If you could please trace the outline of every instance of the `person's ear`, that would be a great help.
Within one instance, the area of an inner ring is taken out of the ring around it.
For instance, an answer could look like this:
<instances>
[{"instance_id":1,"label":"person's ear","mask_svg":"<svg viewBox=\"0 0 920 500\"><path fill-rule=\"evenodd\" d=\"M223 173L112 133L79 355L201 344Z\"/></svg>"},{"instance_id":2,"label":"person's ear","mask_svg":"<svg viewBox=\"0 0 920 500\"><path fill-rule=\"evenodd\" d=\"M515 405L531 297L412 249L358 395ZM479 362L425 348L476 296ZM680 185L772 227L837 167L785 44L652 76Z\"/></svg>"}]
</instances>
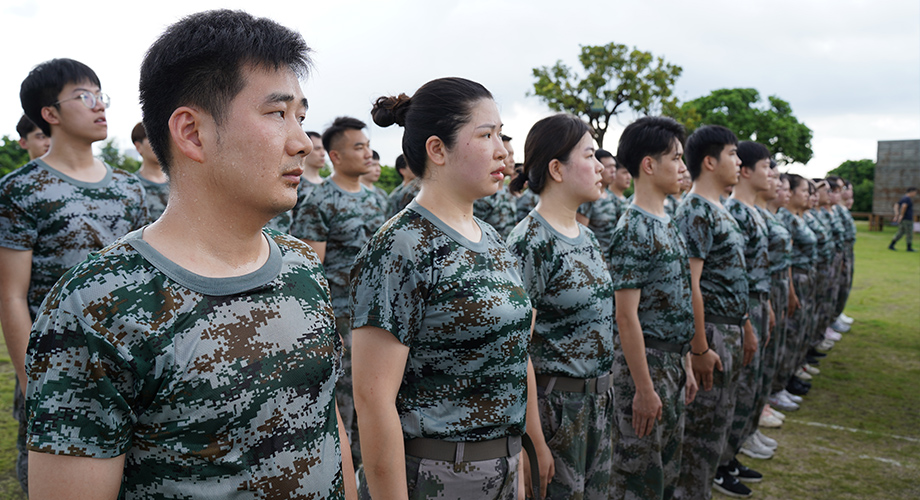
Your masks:
<instances>
[{"instance_id":1,"label":"person's ear","mask_svg":"<svg viewBox=\"0 0 920 500\"><path fill-rule=\"evenodd\" d=\"M441 166L446 165L447 157L447 151L446 146L440 138L436 136L432 136L427 139L425 144L427 157L436 165Z\"/></svg>"},{"instance_id":2,"label":"person's ear","mask_svg":"<svg viewBox=\"0 0 920 500\"><path fill-rule=\"evenodd\" d=\"M50 125L61 125L60 110L55 106L46 106L41 109L41 114L42 118Z\"/></svg>"},{"instance_id":3,"label":"person's ear","mask_svg":"<svg viewBox=\"0 0 920 500\"><path fill-rule=\"evenodd\" d=\"M548 177L556 182L563 182L564 176L563 177L564 164L557 159L552 159L548 165L547 170Z\"/></svg>"},{"instance_id":4,"label":"person's ear","mask_svg":"<svg viewBox=\"0 0 920 500\"><path fill-rule=\"evenodd\" d=\"M212 119L195 108L184 106L175 110L170 117L168 123L170 136L177 152L197 163L202 163L206 160L205 141L202 137L206 131L216 127Z\"/></svg>"},{"instance_id":5,"label":"person's ear","mask_svg":"<svg viewBox=\"0 0 920 500\"><path fill-rule=\"evenodd\" d=\"M639 171L643 173L648 176L654 175L655 159L649 156L645 156L641 161Z\"/></svg>"}]
</instances>

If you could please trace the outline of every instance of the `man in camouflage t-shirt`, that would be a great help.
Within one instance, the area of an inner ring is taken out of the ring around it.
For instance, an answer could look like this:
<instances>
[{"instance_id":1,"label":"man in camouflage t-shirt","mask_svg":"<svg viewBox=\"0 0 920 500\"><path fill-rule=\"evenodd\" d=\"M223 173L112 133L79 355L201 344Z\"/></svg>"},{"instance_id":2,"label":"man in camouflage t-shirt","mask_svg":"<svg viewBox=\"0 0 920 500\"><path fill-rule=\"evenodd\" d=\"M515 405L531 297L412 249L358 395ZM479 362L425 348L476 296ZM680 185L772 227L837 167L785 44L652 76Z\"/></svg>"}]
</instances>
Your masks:
<instances>
[{"instance_id":1,"label":"man in camouflage t-shirt","mask_svg":"<svg viewBox=\"0 0 920 500\"><path fill-rule=\"evenodd\" d=\"M303 158L311 146L300 125L307 108L298 77L308 69L308 48L300 35L267 19L257 19L240 11L219 10L190 15L169 27L147 52L141 68L140 93L147 137L171 183L170 208L155 222L125 236L70 270L50 292L35 324L28 350L28 387L30 470L36 497L169 498L343 498L355 494L354 474L333 395L341 348L319 259L304 242L262 228L274 215L294 206ZM202 66L218 56L222 64Z\"/></svg>"},{"instance_id":2,"label":"man in camouflage t-shirt","mask_svg":"<svg viewBox=\"0 0 920 500\"><path fill-rule=\"evenodd\" d=\"M604 166L602 173L602 179L603 189L601 197L592 202L582 204L578 209L579 221L593 231L605 256L609 253L614 229L626 206L624 202L609 189L610 184L615 180L618 166L612 154L605 150L600 149L596 151L595 156Z\"/></svg>"},{"instance_id":3,"label":"man in camouflage t-shirt","mask_svg":"<svg viewBox=\"0 0 920 500\"><path fill-rule=\"evenodd\" d=\"M26 384L24 359L31 328L42 302L55 282L71 267L126 233L146 223L147 215L143 188L138 180L129 173L114 169L92 156L92 143L106 138L105 111L109 98L101 93L99 79L89 67L71 59L57 59L39 64L22 83L21 99L24 110L45 135L51 136L51 149L41 158L33 160L0 179L0 322L17 380L16 392L21 396ZM25 443L27 420L22 412L24 399L15 397L20 426L18 473L23 490L27 490L27 453ZM50 122L43 118L41 109L46 109Z\"/></svg>"},{"instance_id":4,"label":"man in camouflage t-shirt","mask_svg":"<svg viewBox=\"0 0 920 500\"><path fill-rule=\"evenodd\" d=\"M630 124L621 135L618 148L619 159L635 181L636 198L616 224L608 257L615 293L614 359L615 405L613 473L610 495L611 499L667 499L673 495L680 471L685 402L694 398L696 390L695 378L685 376L689 342L693 334L690 275L686 245L677 227L665 212L663 201L667 194L677 192L681 175L686 168L682 161L684 129L669 118L647 117Z\"/></svg>"},{"instance_id":5,"label":"man in camouflage t-shirt","mask_svg":"<svg viewBox=\"0 0 920 500\"><path fill-rule=\"evenodd\" d=\"M343 339L345 350L343 357L343 375L338 381L336 397L348 432L355 463L360 464L360 447L352 392L350 350L351 344L350 319L348 306L351 270L359 251L383 223L385 210L376 194L360 183L360 176L371 170L372 154L369 140L363 131L365 124L359 120L348 117L340 117L324 132L322 140L333 166L333 174L322 184L316 187L298 208L290 233L311 245L320 255L329 284L337 331Z\"/></svg>"},{"instance_id":6,"label":"man in camouflage t-shirt","mask_svg":"<svg viewBox=\"0 0 920 500\"><path fill-rule=\"evenodd\" d=\"M169 190L168 180L161 168L158 160L150 145L142 122L138 122L132 130L131 139L142 161L141 166L135 174L141 182L145 190L147 204L148 218L151 222L157 220L164 211L168 202Z\"/></svg>"}]
</instances>

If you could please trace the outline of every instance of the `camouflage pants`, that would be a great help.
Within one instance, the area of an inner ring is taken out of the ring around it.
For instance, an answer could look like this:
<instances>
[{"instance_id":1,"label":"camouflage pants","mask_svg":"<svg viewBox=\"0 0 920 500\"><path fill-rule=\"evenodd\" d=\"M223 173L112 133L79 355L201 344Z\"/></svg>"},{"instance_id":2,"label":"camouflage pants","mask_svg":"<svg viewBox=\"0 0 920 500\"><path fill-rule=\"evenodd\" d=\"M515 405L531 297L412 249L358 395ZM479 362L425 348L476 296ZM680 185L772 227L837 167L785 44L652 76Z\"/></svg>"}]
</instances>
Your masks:
<instances>
[{"instance_id":1,"label":"camouflage pants","mask_svg":"<svg viewBox=\"0 0 920 500\"><path fill-rule=\"evenodd\" d=\"M743 365L743 349L737 364L739 374L738 383L736 387L734 413L725 448L723 449L720 465L727 465L739 451L743 442L756 430L756 419L760 414L758 404L762 409L764 397L761 391L762 386L764 351L764 345L769 318L767 310L767 302L753 295L749 298L749 316L758 345L752 360L747 366Z\"/></svg>"},{"instance_id":2,"label":"camouflage pants","mask_svg":"<svg viewBox=\"0 0 920 500\"><path fill-rule=\"evenodd\" d=\"M661 420L656 422L651 435L638 439L632 426L633 420L632 407L636 389L617 336L615 340L614 361L614 384L615 406L613 469L609 499L626 500L668 499L673 496L681 469L681 444L684 432L684 403L685 387L684 356L646 347L646 357L652 382L663 406Z\"/></svg>"},{"instance_id":3,"label":"camouflage pants","mask_svg":"<svg viewBox=\"0 0 920 500\"><path fill-rule=\"evenodd\" d=\"M352 381L351 344L352 344L351 323L351 317L336 318L336 330L342 339L343 345L342 362L343 374L336 383L336 400L348 438L355 468L361 464L361 458L357 419L354 404Z\"/></svg>"},{"instance_id":4,"label":"camouflage pants","mask_svg":"<svg viewBox=\"0 0 920 500\"><path fill-rule=\"evenodd\" d=\"M18 434L16 444L17 451L16 468L17 478L24 493L28 494L28 463L27 432L28 420L25 408L25 398L20 388L18 377L14 377L15 382L13 408L13 417L18 423Z\"/></svg>"},{"instance_id":5,"label":"camouflage pants","mask_svg":"<svg viewBox=\"0 0 920 500\"><path fill-rule=\"evenodd\" d=\"M800 303L800 306L791 316L787 317L786 325L787 337L786 347L781 358L781 364L777 376L781 386L785 388L786 384L793 375L796 368L804 363L806 354L810 345L810 337L814 316L814 293L816 282L813 270L805 272L801 270L793 269L793 285Z\"/></svg>"},{"instance_id":6,"label":"camouflage pants","mask_svg":"<svg viewBox=\"0 0 920 500\"><path fill-rule=\"evenodd\" d=\"M431 460L405 455L409 500L440 499L518 500L518 468L519 456L480 461L455 463L447 461ZM363 500L371 500L363 468L359 472L359 498Z\"/></svg>"},{"instance_id":7,"label":"camouflage pants","mask_svg":"<svg viewBox=\"0 0 920 500\"><path fill-rule=\"evenodd\" d=\"M611 389L603 394L578 393L553 390L546 394L544 388L538 386L538 402L542 431L554 458L555 473L545 492L545 499L606 499L609 491L612 453L613 394Z\"/></svg>"},{"instance_id":8,"label":"camouflage pants","mask_svg":"<svg viewBox=\"0 0 920 500\"><path fill-rule=\"evenodd\" d=\"M845 257L844 252L838 252L834 256L831 262L831 272L828 278L828 285L826 290L823 290L822 313L822 318L826 324L825 329L831 326L838 314L835 314L838 304L840 288L842 284L843 273L843 268ZM822 330L822 340L824 333Z\"/></svg>"},{"instance_id":9,"label":"camouflage pants","mask_svg":"<svg viewBox=\"0 0 920 500\"><path fill-rule=\"evenodd\" d=\"M742 331L741 326L705 323L708 344L721 358L723 372L713 371L713 389L706 391L701 389L692 403L686 407L684 437L681 453L681 472L673 498L686 500L695 499L710 500L712 485L722 452L725 447L734 412L736 387L738 383L741 360L741 343Z\"/></svg>"},{"instance_id":10,"label":"camouflage pants","mask_svg":"<svg viewBox=\"0 0 920 500\"><path fill-rule=\"evenodd\" d=\"M784 270L774 274L771 281L771 291L770 298L775 317L775 325L773 329L770 343L764 349L764 372L762 389L764 394L768 395L778 391L785 387L785 381L782 387L777 387L783 354L786 350L787 334L786 321L789 299L789 286L788 271Z\"/></svg>"},{"instance_id":11,"label":"camouflage pants","mask_svg":"<svg viewBox=\"0 0 920 500\"><path fill-rule=\"evenodd\" d=\"M848 243L844 255L843 273L841 273L840 284L837 301L837 306L835 311L834 318L840 316L844 311L852 286L854 267L854 251L852 243Z\"/></svg>"},{"instance_id":12,"label":"camouflage pants","mask_svg":"<svg viewBox=\"0 0 920 500\"><path fill-rule=\"evenodd\" d=\"M813 293L814 299L812 311L813 316L812 323L812 329L809 333L808 343L808 347L812 347L816 346L825 339L825 330L830 324L826 317L826 305L825 300L828 294L828 291L835 276L832 268L831 261L820 261L817 267L815 283L815 289Z\"/></svg>"},{"instance_id":13,"label":"camouflage pants","mask_svg":"<svg viewBox=\"0 0 920 500\"><path fill-rule=\"evenodd\" d=\"M891 242L891 246L893 246L899 241L902 236L905 237L906 244L909 249L912 245L913 229L913 219L906 219L901 221L898 226L898 230L895 236Z\"/></svg>"}]
</instances>

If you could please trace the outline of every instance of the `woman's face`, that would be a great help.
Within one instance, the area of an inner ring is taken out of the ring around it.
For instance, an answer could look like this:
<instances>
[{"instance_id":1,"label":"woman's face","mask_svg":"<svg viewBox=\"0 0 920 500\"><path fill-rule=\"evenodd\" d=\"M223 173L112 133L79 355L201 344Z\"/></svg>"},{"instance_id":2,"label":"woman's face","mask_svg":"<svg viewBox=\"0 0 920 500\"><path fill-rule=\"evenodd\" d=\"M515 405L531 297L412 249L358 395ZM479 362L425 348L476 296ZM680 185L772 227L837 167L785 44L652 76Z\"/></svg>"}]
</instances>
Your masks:
<instances>
[{"instance_id":1,"label":"woman's face","mask_svg":"<svg viewBox=\"0 0 920 500\"><path fill-rule=\"evenodd\" d=\"M458 130L455 144L446 153L445 174L450 177L451 186L464 193L473 200L496 193L504 183L504 159L508 154L501 140L501 120L497 106L493 99L481 99L472 106L469 121Z\"/></svg>"},{"instance_id":2,"label":"woman's face","mask_svg":"<svg viewBox=\"0 0 920 500\"><path fill-rule=\"evenodd\" d=\"M777 191L777 197L775 203L779 206L784 206L789 200L790 196L789 183L788 179L784 179L779 182L779 185Z\"/></svg>"},{"instance_id":3,"label":"woman's face","mask_svg":"<svg viewBox=\"0 0 920 500\"><path fill-rule=\"evenodd\" d=\"M580 204L586 202L597 200L600 196L603 189L602 174L605 166L594 157L595 151L593 137L587 131L576 146L569 152L568 159L563 165L563 183L566 187L568 192L572 194L574 200Z\"/></svg>"},{"instance_id":4,"label":"woman's face","mask_svg":"<svg viewBox=\"0 0 920 500\"><path fill-rule=\"evenodd\" d=\"M795 189L791 190L788 204L792 209L799 210L804 210L810 208L811 204L810 199L811 197L808 183L804 181L799 183L799 184Z\"/></svg>"}]
</instances>

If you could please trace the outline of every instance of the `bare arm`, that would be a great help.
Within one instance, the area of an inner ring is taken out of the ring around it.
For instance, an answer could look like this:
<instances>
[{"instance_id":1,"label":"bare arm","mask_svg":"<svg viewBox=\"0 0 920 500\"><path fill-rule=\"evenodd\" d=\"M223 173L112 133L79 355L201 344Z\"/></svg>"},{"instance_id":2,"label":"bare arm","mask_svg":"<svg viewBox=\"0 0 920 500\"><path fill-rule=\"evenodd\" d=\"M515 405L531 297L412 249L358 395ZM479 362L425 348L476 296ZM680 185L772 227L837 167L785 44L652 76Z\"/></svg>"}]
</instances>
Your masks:
<instances>
[{"instance_id":1,"label":"bare arm","mask_svg":"<svg viewBox=\"0 0 920 500\"><path fill-rule=\"evenodd\" d=\"M33 500L56 500L64 498L71 500L93 500L116 499L121 486L126 455L105 459L59 455L29 451L29 498Z\"/></svg>"},{"instance_id":2,"label":"bare arm","mask_svg":"<svg viewBox=\"0 0 920 500\"><path fill-rule=\"evenodd\" d=\"M713 379L712 375L715 368L722 372L722 364L719 355L709 348L705 332L705 308L700 285L701 277L704 263L703 259L695 258L690 258L692 302L694 314L694 335L691 341L691 352L704 354L700 355L692 355L692 370L700 388L707 391L712 389Z\"/></svg>"},{"instance_id":3,"label":"bare arm","mask_svg":"<svg viewBox=\"0 0 920 500\"><path fill-rule=\"evenodd\" d=\"M656 421L660 421L663 407L660 397L655 390L649 371L645 350L645 344L641 325L638 315L638 309L641 296L641 289L625 289L615 291L616 319L623 353L636 389L632 407L632 426L636 434L640 438L650 435Z\"/></svg>"},{"instance_id":4,"label":"bare arm","mask_svg":"<svg viewBox=\"0 0 920 500\"><path fill-rule=\"evenodd\" d=\"M788 270L789 296L789 300L787 313L790 317L794 312L794 311L800 307L800 302L797 296L794 286L792 270L791 266Z\"/></svg>"},{"instance_id":5,"label":"bare arm","mask_svg":"<svg viewBox=\"0 0 920 500\"><path fill-rule=\"evenodd\" d=\"M374 500L405 499L409 496L406 480L405 450L401 425L396 407L396 398L403 376L410 349L398 341L391 333L376 327L362 327L352 331L352 363L354 396L360 434L362 457L369 490Z\"/></svg>"},{"instance_id":6,"label":"bare arm","mask_svg":"<svg viewBox=\"0 0 920 500\"><path fill-rule=\"evenodd\" d=\"M555 473L552 453L547 444L542 429L539 412L537 389L535 373L531 360L528 355L527 372L527 384L526 431L533 441L540 471L541 492L545 495L548 484ZM524 474L525 491L528 497L533 497L529 458L524 452L522 459ZM532 317L531 332L532 337L535 323L536 312L534 308Z\"/></svg>"},{"instance_id":7,"label":"bare arm","mask_svg":"<svg viewBox=\"0 0 920 500\"><path fill-rule=\"evenodd\" d=\"M358 496L355 475L355 470L345 426L336 402L335 409L339 436L342 461L342 469L345 491L345 496L346 500L357 500Z\"/></svg>"},{"instance_id":8,"label":"bare arm","mask_svg":"<svg viewBox=\"0 0 920 500\"><path fill-rule=\"evenodd\" d=\"M24 362L32 325L28 304L28 293L31 277L32 251L15 250L6 248L0 248L0 324L13 366L24 395L26 386L26 378Z\"/></svg>"},{"instance_id":9,"label":"bare arm","mask_svg":"<svg viewBox=\"0 0 920 500\"><path fill-rule=\"evenodd\" d=\"M324 262L325 258L325 254L327 243L324 241L320 242L311 240L304 240L303 241L311 247L317 254L321 262Z\"/></svg>"}]
</instances>

